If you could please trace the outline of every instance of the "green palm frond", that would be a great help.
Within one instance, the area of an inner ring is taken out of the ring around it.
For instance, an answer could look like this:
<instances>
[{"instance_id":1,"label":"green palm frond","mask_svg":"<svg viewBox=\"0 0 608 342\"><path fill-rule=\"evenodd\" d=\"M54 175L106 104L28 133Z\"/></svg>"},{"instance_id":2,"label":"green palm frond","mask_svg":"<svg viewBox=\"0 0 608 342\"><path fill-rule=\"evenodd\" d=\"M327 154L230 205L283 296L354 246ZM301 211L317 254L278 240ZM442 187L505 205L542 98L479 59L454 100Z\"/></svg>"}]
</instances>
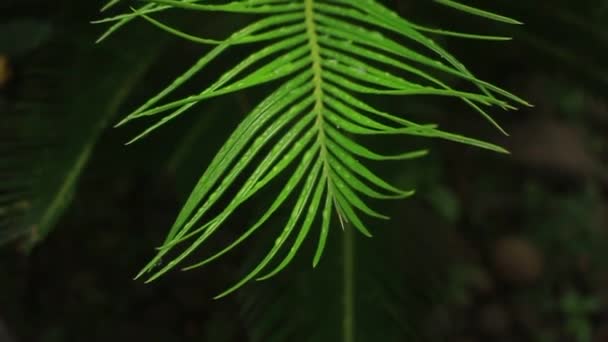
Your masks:
<instances>
[{"instance_id":1,"label":"green palm frond","mask_svg":"<svg viewBox=\"0 0 608 342\"><path fill-rule=\"evenodd\" d=\"M503 131L483 108L494 106L514 110L513 104L528 105L525 101L496 86L477 78L451 54L425 35L429 33L480 39L500 40L505 38L437 30L414 24L373 0L248 0L218 3L190 0L154 0L136 10L100 21L113 23L102 39L136 17L143 18L160 29L196 43L213 46L196 63L164 89L122 120L119 125L144 117L162 116L129 143L137 141L202 101L270 83L277 87L245 117L213 159L194 188L157 254L137 277L153 272L148 281L154 280L182 262L222 228L237 209L269 185L283 182L274 200L256 222L237 239L210 257L186 267L192 269L207 264L235 248L264 226L278 210L291 204L291 213L267 254L250 272L218 297L227 295L253 279L266 279L276 274L289 264L318 222L320 229L313 265L317 265L323 253L334 212L343 228L348 224L368 237L372 234L360 214L383 219L387 217L369 206L365 198L382 199L410 197L415 191L399 189L374 173L363 160L379 161L408 160L426 155L426 150L409 151L396 155L385 155L372 151L357 141L357 136L401 135L444 139L504 153L504 149L496 145L438 129L437 125L416 123L394 113L389 113L366 102L371 96L431 95L458 99ZM170 9L230 12L255 15L254 20L225 39L211 39L195 36L163 23L151 16ZM192 77L200 73L230 47L254 43L257 49L200 92L177 100L161 102ZM442 4L496 20L506 18L444 0ZM471 84L475 90L457 89L442 80L444 76ZM155 269L162 259L175 252L170 261Z\"/></svg>"}]
</instances>

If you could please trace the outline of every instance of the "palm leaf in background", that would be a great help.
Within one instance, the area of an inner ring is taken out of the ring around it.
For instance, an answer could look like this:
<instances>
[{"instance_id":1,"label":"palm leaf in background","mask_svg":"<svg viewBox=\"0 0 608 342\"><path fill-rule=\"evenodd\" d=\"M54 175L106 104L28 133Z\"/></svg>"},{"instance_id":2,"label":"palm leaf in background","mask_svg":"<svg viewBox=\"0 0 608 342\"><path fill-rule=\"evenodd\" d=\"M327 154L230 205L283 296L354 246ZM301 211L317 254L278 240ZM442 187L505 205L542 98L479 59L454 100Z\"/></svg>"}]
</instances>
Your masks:
<instances>
[{"instance_id":1,"label":"palm leaf in background","mask_svg":"<svg viewBox=\"0 0 608 342\"><path fill-rule=\"evenodd\" d=\"M166 88L122 120L119 125L140 118L168 113L129 142L138 140L204 100L272 83L277 87L245 117L214 158L194 188L157 254L137 277L153 271L148 280L154 280L176 266L222 228L237 209L268 185L283 180L283 185L260 218L224 249L184 269L196 268L218 258L240 244L268 222L271 216L293 201L291 212L283 229L263 259L237 283L217 297L225 296L252 279L266 279L276 274L290 263L317 222L321 228L312 266L317 266L323 252L334 212L344 229L353 227L368 237L372 235L359 214L384 219L388 217L372 209L362 196L374 199L406 198L414 191L398 189L371 171L359 158L379 161L406 160L424 156L427 150L417 150L395 155L385 155L373 152L356 141L356 136L402 135L445 139L500 152L507 152L498 146L438 129L435 125L416 123L365 102L370 96L433 95L459 99L500 129L483 108L496 105L504 109L514 109L508 101L523 105L527 103L506 91L477 78L454 57L423 33L440 34L478 39L501 40L506 38L437 30L420 26L402 18L376 1L316 0L292 1L254 0L210 4L199 1L155 0L132 12L101 20L114 23L102 38L133 19L141 17L161 29L188 40L214 46L189 69ZM169 9L234 12L262 16L225 39L210 39L194 36L164 24L150 16ZM196 94L162 104L163 100L231 47L255 43L258 49L226 72L208 87ZM439 3L476 15L515 24L514 20L445 0ZM478 91L456 89L440 79L443 74L474 85ZM190 242L157 271L164 257ZM270 266L284 247L288 250L275 266ZM235 192L220 209L220 199L225 198L229 190Z\"/></svg>"},{"instance_id":2,"label":"palm leaf in background","mask_svg":"<svg viewBox=\"0 0 608 342\"><path fill-rule=\"evenodd\" d=\"M32 180L35 174L32 170L45 139L35 134L33 129L24 127L22 123L26 120L33 124L38 123L41 109L48 100L43 94L45 85L51 88L51 82L47 84L39 80L33 81L36 77L35 71L28 68L24 73L24 79L21 83L21 88L26 90L31 96L27 99L23 99L15 104L10 103L5 97L0 98L0 111L4 122L0 130L1 139L0 144L0 168L3 178L0 187L0 243L8 241L31 232L21 223L28 210ZM15 19L0 25L0 30L7 35L0 36L0 48L2 63L0 74L0 88L4 89L16 77L14 69L14 60L26 55L47 41L52 31L52 26L44 20Z\"/></svg>"},{"instance_id":3,"label":"palm leaf in background","mask_svg":"<svg viewBox=\"0 0 608 342\"><path fill-rule=\"evenodd\" d=\"M2 142L3 157L0 166L11 176L6 183L0 184L0 220L0 243L24 237L24 248L30 249L50 232L71 201L79 178L89 159L97 141L124 101L142 77L166 46L169 37L162 37L151 44L145 40L145 28L128 33L113 43L102 47L96 47L73 34L68 37L63 31L70 28L57 25L56 34L64 39L53 37L53 44L49 49L69 58L52 56L51 62L41 63L53 72L39 71L37 77L35 68L28 68L29 80L24 91L25 96L13 110L11 124L6 127L12 138ZM20 25L14 34L7 38L14 39L30 32ZM42 102L29 99L39 92L48 93ZM127 51L121 48L127 41L130 47ZM8 42L7 46L14 48L19 45ZM21 39L29 42L38 40ZM39 33L45 26L33 33Z\"/></svg>"},{"instance_id":4,"label":"palm leaf in background","mask_svg":"<svg viewBox=\"0 0 608 342\"><path fill-rule=\"evenodd\" d=\"M370 241L364 241L362 236L349 229L342 234L337 230L332 231L324 261L316 270L306 269L307 259L302 257L296 258L297 267L292 267L271 282L245 288L237 293L237 299L241 304L241 312L250 341L257 342L302 341L399 341L406 337L414 341L427 341L429 337L422 333L422 327L428 323L427 318L435 303L444 300L436 297L441 290L433 253L428 251L427 244L437 243L436 238L432 241L415 232L415 224L411 221L413 230L403 226L398 229L383 229ZM253 257L264 251L261 245L247 258L247 262L257 262ZM423 262L413 257L424 250L426 256ZM393 210L403 212L403 208L396 206ZM382 224L379 228L388 228L389 224ZM416 210L406 210L411 214ZM405 228L409 234L403 234Z\"/></svg>"},{"instance_id":5,"label":"palm leaf in background","mask_svg":"<svg viewBox=\"0 0 608 342\"><path fill-rule=\"evenodd\" d=\"M597 85L601 88L608 86L608 65L605 61L608 57L606 53L608 46L608 38L606 21L608 5L588 1L575 4L571 2L563 1L558 4L554 4L550 6L536 3L508 3L510 12L526 18L530 25L524 30L513 28L500 28L502 32L517 35L521 44L525 44L526 48L537 53L543 59L552 59L559 62L560 69L568 68L583 76L589 84ZM505 8L507 1L499 1ZM578 37L575 39L562 39L565 37ZM549 31L548 27L558 27Z\"/></svg>"}]
</instances>

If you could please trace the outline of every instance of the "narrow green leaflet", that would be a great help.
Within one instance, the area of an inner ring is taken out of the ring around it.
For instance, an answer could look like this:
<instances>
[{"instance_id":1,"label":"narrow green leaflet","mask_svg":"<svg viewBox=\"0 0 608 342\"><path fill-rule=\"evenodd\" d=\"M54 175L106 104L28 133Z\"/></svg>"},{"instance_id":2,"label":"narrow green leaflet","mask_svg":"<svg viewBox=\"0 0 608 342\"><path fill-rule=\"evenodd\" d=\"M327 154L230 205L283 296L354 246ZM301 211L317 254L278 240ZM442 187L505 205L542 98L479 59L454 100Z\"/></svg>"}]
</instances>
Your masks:
<instances>
[{"instance_id":1,"label":"narrow green leaflet","mask_svg":"<svg viewBox=\"0 0 608 342\"><path fill-rule=\"evenodd\" d=\"M449 0L434 0L437 2L445 6L451 7L458 10L474 15L487 18L493 20L503 22L509 24L521 25L522 23L514 19L483 10L466 5L460 3L455 1Z\"/></svg>"}]
</instances>

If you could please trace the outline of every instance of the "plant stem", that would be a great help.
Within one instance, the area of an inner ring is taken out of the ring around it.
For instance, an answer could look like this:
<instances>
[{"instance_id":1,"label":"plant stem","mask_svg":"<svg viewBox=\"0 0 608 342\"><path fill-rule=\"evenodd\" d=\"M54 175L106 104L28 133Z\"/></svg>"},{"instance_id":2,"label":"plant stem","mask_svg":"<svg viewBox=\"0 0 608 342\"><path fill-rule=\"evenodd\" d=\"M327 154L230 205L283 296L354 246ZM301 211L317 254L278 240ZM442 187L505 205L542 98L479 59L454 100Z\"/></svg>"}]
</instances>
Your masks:
<instances>
[{"instance_id":1,"label":"plant stem","mask_svg":"<svg viewBox=\"0 0 608 342\"><path fill-rule=\"evenodd\" d=\"M351 226L348 224L344 232L343 243L343 284L344 288L343 307L344 311L343 322L343 342L355 342L355 295L355 248L354 233Z\"/></svg>"}]
</instances>

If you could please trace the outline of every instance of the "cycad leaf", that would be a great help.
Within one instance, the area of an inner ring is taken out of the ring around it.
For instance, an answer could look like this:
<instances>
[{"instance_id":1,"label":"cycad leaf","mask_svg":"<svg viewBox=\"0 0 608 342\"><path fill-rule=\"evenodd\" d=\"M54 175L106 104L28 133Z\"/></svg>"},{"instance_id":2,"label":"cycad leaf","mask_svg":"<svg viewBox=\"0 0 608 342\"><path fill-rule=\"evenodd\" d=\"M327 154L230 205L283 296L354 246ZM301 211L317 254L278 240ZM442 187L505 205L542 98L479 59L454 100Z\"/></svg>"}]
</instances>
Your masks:
<instances>
[{"instance_id":1,"label":"cycad leaf","mask_svg":"<svg viewBox=\"0 0 608 342\"><path fill-rule=\"evenodd\" d=\"M271 184L277 187L278 196L266 206L255 223L245 228L242 234L217 253L187 268L199 267L227 253L264 226L285 207L290 214L270 251L247 275L219 296L225 296L255 278L265 279L276 274L291 262L317 222L321 223L319 239L313 261L316 266L326 245L332 215L336 214L343 229L356 229L370 237L369 223L359 217L360 213L379 218L387 217L372 209L367 199L405 198L414 192L400 189L383 179L358 158L389 162L420 157L426 154L426 150L387 155L372 151L357 139L357 135L395 135L440 138L501 152L506 150L493 144L439 130L436 125L416 123L401 116L366 104L362 97L418 95L458 98L500 129L484 108L493 106L514 109L514 104L527 105L525 101L498 87L477 78L451 54L425 35L430 32L477 39L484 37L424 28L398 16L375 0L247 0L209 3L191 0L150 0L150 4L126 14L107 19L115 23L111 30L139 16L163 31L194 42L214 45L195 64L163 90L125 118L120 124L145 116L161 116L159 120L140 135L135 141L207 99L262 85L278 87L246 116L211 162L179 214L157 255L137 276L151 273L149 280L153 280L175 267L219 231L241 206L255 198L256 193ZM256 15L256 20L223 40L211 40L191 35L151 17L167 9L232 12ZM198 93L165 103L161 102L233 46L251 44L255 51ZM445 74L469 83L479 91L458 88L441 78ZM178 252L174 258L156 271L155 264L171 252ZM293 244L273 268L266 270L288 243ZM489 16L489 12L461 6L457 9L473 14ZM229 192L234 194L222 208L218 208L220 202ZM404 43L388 37L403 37ZM245 177L244 184L236 181L241 177ZM453 2L441 2L456 8Z\"/></svg>"}]
</instances>

